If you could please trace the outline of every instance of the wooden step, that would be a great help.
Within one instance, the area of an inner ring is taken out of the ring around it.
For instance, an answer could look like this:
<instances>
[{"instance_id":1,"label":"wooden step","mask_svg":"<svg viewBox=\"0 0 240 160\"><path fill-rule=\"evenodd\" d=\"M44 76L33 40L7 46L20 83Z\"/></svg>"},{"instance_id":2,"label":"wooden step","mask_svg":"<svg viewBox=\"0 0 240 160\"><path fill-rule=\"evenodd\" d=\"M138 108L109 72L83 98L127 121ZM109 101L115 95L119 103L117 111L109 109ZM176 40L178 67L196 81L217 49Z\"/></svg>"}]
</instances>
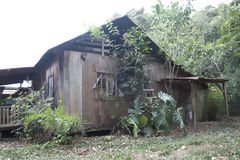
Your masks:
<instances>
[{"instance_id":1,"label":"wooden step","mask_svg":"<svg viewBox=\"0 0 240 160\"><path fill-rule=\"evenodd\" d=\"M155 90L153 89L143 89L144 92L153 92Z\"/></svg>"},{"instance_id":2,"label":"wooden step","mask_svg":"<svg viewBox=\"0 0 240 160\"><path fill-rule=\"evenodd\" d=\"M156 99L157 97L158 96L154 96L152 97L147 97L145 98L152 99Z\"/></svg>"}]
</instances>

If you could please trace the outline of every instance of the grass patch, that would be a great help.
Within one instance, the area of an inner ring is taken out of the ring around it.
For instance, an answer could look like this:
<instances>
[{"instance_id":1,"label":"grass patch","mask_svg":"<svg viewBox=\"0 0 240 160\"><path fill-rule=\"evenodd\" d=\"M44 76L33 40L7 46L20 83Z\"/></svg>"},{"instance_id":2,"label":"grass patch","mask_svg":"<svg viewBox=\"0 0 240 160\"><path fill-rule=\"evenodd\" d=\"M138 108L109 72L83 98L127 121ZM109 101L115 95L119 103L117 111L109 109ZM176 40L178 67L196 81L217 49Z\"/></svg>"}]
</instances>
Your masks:
<instances>
[{"instance_id":1,"label":"grass patch","mask_svg":"<svg viewBox=\"0 0 240 160\"><path fill-rule=\"evenodd\" d=\"M42 145L31 144L26 146L16 147L5 148L0 146L0 159L10 158L11 159L87 159L161 159L215 159L240 159L240 124L234 122L233 128L231 125L226 125L226 122L224 122L216 128L202 132L190 133L186 136L167 136L147 138L143 137L136 139L126 135L118 136L90 137L91 138L85 137L75 141L73 145L62 145L60 146Z\"/></svg>"}]
</instances>

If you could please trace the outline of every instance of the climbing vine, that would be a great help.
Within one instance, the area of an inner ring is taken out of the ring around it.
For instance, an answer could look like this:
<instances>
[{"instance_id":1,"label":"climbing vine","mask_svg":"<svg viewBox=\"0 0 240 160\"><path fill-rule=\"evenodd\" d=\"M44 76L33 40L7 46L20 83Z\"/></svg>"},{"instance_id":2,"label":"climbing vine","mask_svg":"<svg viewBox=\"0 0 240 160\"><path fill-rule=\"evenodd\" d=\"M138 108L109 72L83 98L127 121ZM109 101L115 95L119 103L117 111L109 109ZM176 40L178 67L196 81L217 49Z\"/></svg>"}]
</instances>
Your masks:
<instances>
[{"instance_id":1,"label":"climbing vine","mask_svg":"<svg viewBox=\"0 0 240 160\"><path fill-rule=\"evenodd\" d=\"M149 88L151 81L147 75L146 75L143 67L147 64L153 60L152 49L148 46L151 42L147 40L147 35L140 30L140 29L136 27L132 27L128 32L121 35L116 27L114 27L112 23L107 23L106 28L90 27L90 34L97 39L102 38L109 41L111 46L110 56L113 56L118 58L120 62L120 69L117 77L119 84L119 89L125 94L123 95L135 99L133 107L128 109L128 115L122 118L120 122L122 129L127 131L137 137L139 132L147 136L151 136L153 133L153 129L162 129L171 130L171 126L175 123L179 123L181 128L184 128L184 125L180 110L182 108L177 108L175 100L169 95L160 92L157 97L153 97L149 98L143 91L144 88Z\"/></svg>"}]
</instances>

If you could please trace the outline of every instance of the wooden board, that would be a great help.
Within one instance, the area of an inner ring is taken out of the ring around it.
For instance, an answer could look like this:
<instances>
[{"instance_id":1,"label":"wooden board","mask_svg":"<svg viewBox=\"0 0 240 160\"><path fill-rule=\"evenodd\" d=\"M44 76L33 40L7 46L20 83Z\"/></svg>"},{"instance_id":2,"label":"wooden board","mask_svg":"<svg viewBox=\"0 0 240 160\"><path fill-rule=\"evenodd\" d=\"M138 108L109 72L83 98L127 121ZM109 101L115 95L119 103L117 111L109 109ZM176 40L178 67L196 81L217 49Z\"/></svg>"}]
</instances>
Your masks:
<instances>
[{"instance_id":1,"label":"wooden board","mask_svg":"<svg viewBox=\"0 0 240 160\"><path fill-rule=\"evenodd\" d=\"M16 129L16 128L21 127L20 125L10 124L1 124L0 127L0 131L4 131Z\"/></svg>"}]
</instances>

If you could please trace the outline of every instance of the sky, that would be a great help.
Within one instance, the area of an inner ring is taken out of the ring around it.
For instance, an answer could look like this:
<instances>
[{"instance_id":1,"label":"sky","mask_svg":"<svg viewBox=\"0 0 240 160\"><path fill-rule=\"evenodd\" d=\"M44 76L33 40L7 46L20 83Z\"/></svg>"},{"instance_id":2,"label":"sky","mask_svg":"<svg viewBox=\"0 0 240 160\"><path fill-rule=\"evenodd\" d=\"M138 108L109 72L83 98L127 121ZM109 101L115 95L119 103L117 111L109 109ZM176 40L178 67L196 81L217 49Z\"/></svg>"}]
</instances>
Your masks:
<instances>
[{"instance_id":1,"label":"sky","mask_svg":"<svg viewBox=\"0 0 240 160\"><path fill-rule=\"evenodd\" d=\"M122 15L134 8L139 9L143 7L148 11L151 11L152 6L157 3L157 0L0 0L0 69L22 67L29 67L34 66L45 52L49 49L55 46L86 32L91 25L95 25L99 26L105 23L107 19L110 19L114 13L119 13ZM208 5L216 6L223 2L227 3L232 0L196 0L193 4L196 10L203 8ZM162 0L163 3L167 4L170 0Z\"/></svg>"}]
</instances>

